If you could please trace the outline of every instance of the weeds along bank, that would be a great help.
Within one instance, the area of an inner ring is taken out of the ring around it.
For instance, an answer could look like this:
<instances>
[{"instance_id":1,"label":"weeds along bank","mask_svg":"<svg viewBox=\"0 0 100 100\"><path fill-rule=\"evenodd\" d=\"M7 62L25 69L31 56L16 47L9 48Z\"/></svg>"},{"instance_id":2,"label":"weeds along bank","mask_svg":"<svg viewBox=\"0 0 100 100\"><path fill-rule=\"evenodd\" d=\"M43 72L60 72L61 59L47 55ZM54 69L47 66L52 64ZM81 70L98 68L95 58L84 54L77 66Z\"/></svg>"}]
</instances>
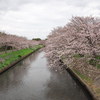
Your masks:
<instances>
[{"instance_id":1,"label":"weeds along bank","mask_svg":"<svg viewBox=\"0 0 100 100\"><path fill-rule=\"evenodd\" d=\"M62 65L60 61L61 58L65 63L69 67L79 76L91 87L98 97L100 97L100 85L97 85L97 80L100 75L100 18L97 18L89 16L90 17L72 17L72 18L68 24L67 24L63 27L59 27L54 29L50 34L47 39L46 46L46 57L47 57L49 62L49 66L54 67L58 67L58 70L60 70L62 69Z\"/></svg>"},{"instance_id":2,"label":"weeds along bank","mask_svg":"<svg viewBox=\"0 0 100 100\"><path fill-rule=\"evenodd\" d=\"M0 72L1 72L6 69L6 68L14 63L19 60L23 58L27 55L36 50L44 46L40 45L36 45L38 46L34 46L34 48L29 48L23 49L16 51L6 53L0 54Z\"/></svg>"}]
</instances>

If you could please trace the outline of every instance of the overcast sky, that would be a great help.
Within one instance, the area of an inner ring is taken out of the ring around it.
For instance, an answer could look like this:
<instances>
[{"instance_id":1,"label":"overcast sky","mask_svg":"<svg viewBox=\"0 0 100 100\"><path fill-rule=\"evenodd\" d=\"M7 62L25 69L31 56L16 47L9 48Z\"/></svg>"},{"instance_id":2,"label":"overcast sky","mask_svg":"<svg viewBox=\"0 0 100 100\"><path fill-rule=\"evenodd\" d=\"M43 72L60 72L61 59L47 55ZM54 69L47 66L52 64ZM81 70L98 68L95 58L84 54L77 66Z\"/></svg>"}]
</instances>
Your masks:
<instances>
[{"instance_id":1,"label":"overcast sky","mask_svg":"<svg viewBox=\"0 0 100 100\"><path fill-rule=\"evenodd\" d=\"M12 34L26 37L29 39L36 38L40 38L45 39L50 32L55 28L59 26L63 26L67 24L68 22L72 17L73 16L90 16L90 15L98 17L100 16L100 0L0 0L0 31L4 31L10 34Z\"/></svg>"}]
</instances>

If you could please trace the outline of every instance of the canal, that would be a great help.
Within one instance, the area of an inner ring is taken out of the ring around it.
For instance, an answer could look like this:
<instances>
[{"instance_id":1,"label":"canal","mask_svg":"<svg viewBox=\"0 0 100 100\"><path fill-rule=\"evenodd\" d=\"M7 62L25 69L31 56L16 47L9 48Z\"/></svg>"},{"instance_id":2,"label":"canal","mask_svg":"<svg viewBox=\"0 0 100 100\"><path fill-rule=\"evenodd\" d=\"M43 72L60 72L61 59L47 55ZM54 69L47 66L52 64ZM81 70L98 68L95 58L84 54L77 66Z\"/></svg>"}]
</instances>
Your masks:
<instances>
[{"instance_id":1,"label":"canal","mask_svg":"<svg viewBox=\"0 0 100 100\"><path fill-rule=\"evenodd\" d=\"M59 71L55 71L55 70L48 67L47 66L47 61L45 57L44 56L45 53L42 51L37 51L26 59L21 62L4 73L0 75L0 100L92 100L86 92L69 74L66 70L60 73Z\"/></svg>"}]
</instances>

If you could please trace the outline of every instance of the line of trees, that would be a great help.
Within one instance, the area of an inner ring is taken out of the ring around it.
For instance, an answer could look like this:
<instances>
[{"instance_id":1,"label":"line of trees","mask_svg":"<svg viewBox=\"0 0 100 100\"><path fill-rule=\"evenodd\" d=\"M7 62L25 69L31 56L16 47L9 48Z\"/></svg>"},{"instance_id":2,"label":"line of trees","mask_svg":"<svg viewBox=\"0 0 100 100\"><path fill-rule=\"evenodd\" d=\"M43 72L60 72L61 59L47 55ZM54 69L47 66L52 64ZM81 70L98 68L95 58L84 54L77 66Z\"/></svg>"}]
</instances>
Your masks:
<instances>
[{"instance_id":1,"label":"line of trees","mask_svg":"<svg viewBox=\"0 0 100 100\"><path fill-rule=\"evenodd\" d=\"M60 57L64 57L66 58L68 54L78 54L82 56L87 55L87 54L91 56L91 59L95 59L97 55L100 55L100 18L97 18L90 16L88 17L72 17L72 18L68 24L67 24L63 27L59 27L54 29L50 34L47 39L46 46L46 55L49 60L47 61L49 61L49 65L53 67L58 66L60 65L59 60L62 58Z\"/></svg>"},{"instance_id":2,"label":"line of trees","mask_svg":"<svg viewBox=\"0 0 100 100\"><path fill-rule=\"evenodd\" d=\"M26 48L34 47L34 46L39 44L39 42L34 40L28 40L28 39L24 37L20 37L15 35L10 35L3 32L0 32L0 48L4 47L3 48L5 49L5 53L6 53L9 46L10 48L11 46L12 50L17 49L18 50Z\"/></svg>"}]
</instances>

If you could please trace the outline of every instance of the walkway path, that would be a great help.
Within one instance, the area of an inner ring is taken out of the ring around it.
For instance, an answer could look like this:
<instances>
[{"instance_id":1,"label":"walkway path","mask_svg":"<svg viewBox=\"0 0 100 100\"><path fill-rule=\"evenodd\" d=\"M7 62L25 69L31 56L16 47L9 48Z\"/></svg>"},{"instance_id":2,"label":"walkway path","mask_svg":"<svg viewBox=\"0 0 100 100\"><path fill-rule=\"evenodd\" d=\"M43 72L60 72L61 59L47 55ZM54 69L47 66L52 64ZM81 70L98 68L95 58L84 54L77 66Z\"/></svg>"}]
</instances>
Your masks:
<instances>
[{"instance_id":1,"label":"walkway path","mask_svg":"<svg viewBox=\"0 0 100 100\"><path fill-rule=\"evenodd\" d=\"M12 50L10 50L6 51L8 52L12 52ZM0 53L1 54L5 53L5 51L1 52ZM13 50L13 51L17 51L15 50Z\"/></svg>"}]
</instances>

